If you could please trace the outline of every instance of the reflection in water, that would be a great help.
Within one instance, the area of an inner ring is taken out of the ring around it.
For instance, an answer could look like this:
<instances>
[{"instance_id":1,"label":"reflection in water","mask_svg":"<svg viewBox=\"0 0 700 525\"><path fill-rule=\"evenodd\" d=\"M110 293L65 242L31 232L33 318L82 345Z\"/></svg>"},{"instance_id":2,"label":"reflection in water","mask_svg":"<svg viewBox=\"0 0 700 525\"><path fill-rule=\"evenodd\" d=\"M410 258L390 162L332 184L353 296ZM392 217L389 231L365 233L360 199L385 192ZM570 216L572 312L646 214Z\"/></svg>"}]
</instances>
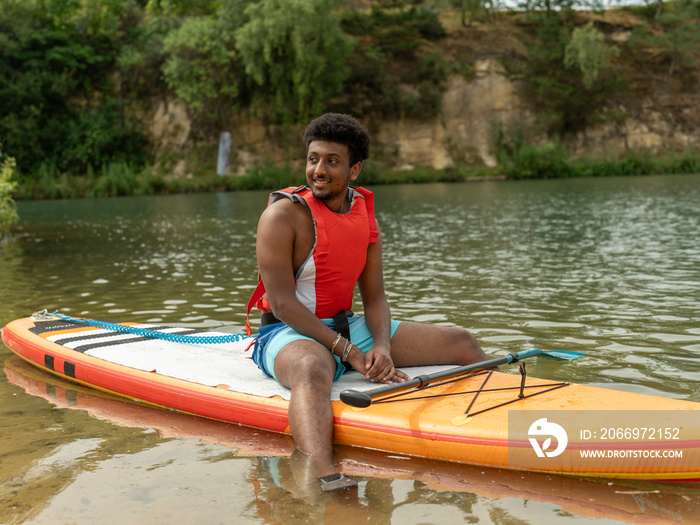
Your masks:
<instances>
[{"instance_id":1,"label":"reflection in water","mask_svg":"<svg viewBox=\"0 0 700 525\"><path fill-rule=\"evenodd\" d=\"M398 318L466 326L475 332L488 352L499 354L533 347L586 351L587 357L579 362L532 361L527 368L534 375L700 401L700 316L700 176L621 179L420 185L376 188L378 216L384 237L386 284L394 315ZM19 380L6 360L5 379L0 379L0 523L158 523L303 522L332 517L338 522L403 523L532 523L560 521L679 523L698 522L700 499L697 489L629 484L624 486L386 457L352 449L337 451L345 468L361 479L359 492L337 500L311 501L285 481L294 480L290 443L285 438L203 421L102 397L85 407L89 394L38 378ZM15 242L0 249L1 324L44 308L102 319L160 322L240 333L245 322L244 306L255 283L255 227L267 197L265 192L228 194L20 203L22 228ZM95 419L80 411L52 408L31 385L43 384L42 396L61 407L80 407L103 419ZM5 361L10 352L2 346L0 356ZM275 477L266 458L277 464ZM207 442L180 438L202 436Z\"/></svg>"},{"instance_id":2,"label":"reflection in water","mask_svg":"<svg viewBox=\"0 0 700 525\"><path fill-rule=\"evenodd\" d=\"M63 445L41 444L38 455L5 486L0 514L3 523L132 523L137 522L234 523L460 523L465 520L488 523L537 523L544 516L557 516L557 523L586 518L597 523L700 523L700 490L647 483L591 481L414 459L343 447L336 449L337 458L346 471L361 481L359 490L330 496L317 491L305 458L293 449L291 441L285 437L131 403L53 377L12 356L5 361L4 371L10 383L65 410L52 412L62 416L62 425L68 434ZM60 429L37 429L39 440L46 433ZM91 419L83 411L118 425ZM0 471L3 475L10 470L3 464ZM46 406L36 406L40 414Z\"/></svg>"}]
</instances>

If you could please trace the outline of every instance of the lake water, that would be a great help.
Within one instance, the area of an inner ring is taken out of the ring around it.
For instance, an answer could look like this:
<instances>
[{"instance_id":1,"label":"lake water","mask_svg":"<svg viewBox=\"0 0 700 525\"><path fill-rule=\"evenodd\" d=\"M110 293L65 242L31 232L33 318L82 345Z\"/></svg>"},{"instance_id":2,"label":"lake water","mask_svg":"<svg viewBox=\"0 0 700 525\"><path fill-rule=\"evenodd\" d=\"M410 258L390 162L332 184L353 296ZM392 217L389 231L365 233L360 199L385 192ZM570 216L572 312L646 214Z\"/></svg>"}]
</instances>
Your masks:
<instances>
[{"instance_id":1,"label":"lake water","mask_svg":"<svg viewBox=\"0 0 700 525\"><path fill-rule=\"evenodd\" d=\"M476 334L487 353L499 354L533 348L585 351L585 359L564 363L547 360L531 361L529 372L537 376L700 402L700 175L626 178L385 186L376 188L377 215L383 232L386 289L395 318L464 326ZM286 523L533 523L700 523L700 489L667 485L590 481L444 464L338 448L338 459L360 482L359 491L334 497L302 495L294 484L293 445L287 438L140 406L59 381L23 364L0 344L0 378L0 523ZM254 255L256 221L267 200L267 192L239 193L20 203L21 227L14 242L0 248L0 325L43 309L92 318L152 322L231 332L243 331L245 305L257 279Z\"/></svg>"}]
</instances>

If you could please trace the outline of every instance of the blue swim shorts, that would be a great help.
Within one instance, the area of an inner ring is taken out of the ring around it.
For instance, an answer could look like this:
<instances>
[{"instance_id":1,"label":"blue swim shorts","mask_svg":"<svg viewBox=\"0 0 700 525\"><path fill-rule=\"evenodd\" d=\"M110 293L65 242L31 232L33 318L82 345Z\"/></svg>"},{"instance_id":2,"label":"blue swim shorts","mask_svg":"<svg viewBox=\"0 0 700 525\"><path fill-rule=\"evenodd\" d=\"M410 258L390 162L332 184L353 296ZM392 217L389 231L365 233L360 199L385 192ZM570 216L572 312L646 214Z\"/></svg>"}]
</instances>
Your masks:
<instances>
[{"instance_id":1,"label":"blue swim shorts","mask_svg":"<svg viewBox=\"0 0 700 525\"><path fill-rule=\"evenodd\" d=\"M265 374L276 379L274 372L274 360L283 347L296 340L314 340L302 335L283 323L262 326L256 339L252 357L254 361ZM348 319L351 340L355 346L366 354L374 346L374 340L368 328L364 316L354 315ZM338 380L347 369L341 362L340 357L333 355L337 365L334 381ZM392 338L401 321L392 320L390 335ZM334 330L335 326L332 319L321 319L326 324Z\"/></svg>"}]
</instances>

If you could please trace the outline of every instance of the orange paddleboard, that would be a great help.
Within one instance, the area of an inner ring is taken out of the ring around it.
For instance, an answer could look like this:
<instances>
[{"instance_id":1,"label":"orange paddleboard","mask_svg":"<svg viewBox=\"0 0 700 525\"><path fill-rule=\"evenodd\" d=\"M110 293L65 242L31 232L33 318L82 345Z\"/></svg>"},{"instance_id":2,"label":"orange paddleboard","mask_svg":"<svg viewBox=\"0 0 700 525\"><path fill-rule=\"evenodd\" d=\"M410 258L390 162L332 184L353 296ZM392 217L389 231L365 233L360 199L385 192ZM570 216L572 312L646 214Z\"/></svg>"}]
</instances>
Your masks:
<instances>
[{"instance_id":1,"label":"orange paddleboard","mask_svg":"<svg viewBox=\"0 0 700 525\"><path fill-rule=\"evenodd\" d=\"M336 443L437 460L577 476L688 482L700 480L700 403L544 380L510 373L484 371L449 380L390 399L377 399L367 408L352 408L338 399L340 391L377 388L353 371L344 375L332 391ZM80 384L161 407L218 420L281 433L289 433L287 414L289 392L261 373L245 351L251 341L204 344L171 341L97 327L48 316L14 320L2 330L2 340L17 355L37 367ZM225 334L134 324L134 328L180 334L185 337L221 336ZM410 376L425 374L426 370L405 369Z\"/></svg>"},{"instance_id":2,"label":"orange paddleboard","mask_svg":"<svg viewBox=\"0 0 700 525\"><path fill-rule=\"evenodd\" d=\"M695 484L681 487L676 484L661 484L648 482L593 480L483 467L395 455L366 449L338 447L334 454L344 471L353 477L416 480L435 491L465 492L492 499L509 498L549 503L567 513L586 518L604 518L621 522L671 525L679 522L700 524L700 497ZM5 360L4 371L8 381L32 395L42 397L59 408L86 411L98 418L116 423L122 426L155 429L163 437L192 438L229 447L236 450L237 455L251 457L251 461L258 461L261 475L266 461L276 462L278 475L270 483L279 484L293 493L296 483L291 468L294 445L288 435L268 432L147 406L66 381L42 371L14 355Z\"/></svg>"}]
</instances>

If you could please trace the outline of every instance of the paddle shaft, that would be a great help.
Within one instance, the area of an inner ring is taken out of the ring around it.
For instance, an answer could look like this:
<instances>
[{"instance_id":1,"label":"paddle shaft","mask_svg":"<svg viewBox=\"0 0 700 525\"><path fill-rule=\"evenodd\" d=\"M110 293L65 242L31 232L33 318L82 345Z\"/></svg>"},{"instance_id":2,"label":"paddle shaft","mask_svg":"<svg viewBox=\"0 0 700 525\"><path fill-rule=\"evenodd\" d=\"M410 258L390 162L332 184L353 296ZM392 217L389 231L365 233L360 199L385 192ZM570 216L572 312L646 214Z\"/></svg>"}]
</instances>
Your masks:
<instances>
[{"instance_id":1,"label":"paddle shaft","mask_svg":"<svg viewBox=\"0 0 700 525\"><path fill-rule=\"evenodd\" d=\"M374 397L408 389L415 387L419 389L427 387L432 382L443 379L460 375L476 370L487 369L506 364L516 362L523 358L538 354L528 351L527 352L515 353L492 359L446 370L428 375L418 376L405 382L388 384L374 389L362 392L354 390L345 390L340 393L340 399L345 403L351 406L361 408L365 408L370 406Z\"/></svg>"}]
</instances>

